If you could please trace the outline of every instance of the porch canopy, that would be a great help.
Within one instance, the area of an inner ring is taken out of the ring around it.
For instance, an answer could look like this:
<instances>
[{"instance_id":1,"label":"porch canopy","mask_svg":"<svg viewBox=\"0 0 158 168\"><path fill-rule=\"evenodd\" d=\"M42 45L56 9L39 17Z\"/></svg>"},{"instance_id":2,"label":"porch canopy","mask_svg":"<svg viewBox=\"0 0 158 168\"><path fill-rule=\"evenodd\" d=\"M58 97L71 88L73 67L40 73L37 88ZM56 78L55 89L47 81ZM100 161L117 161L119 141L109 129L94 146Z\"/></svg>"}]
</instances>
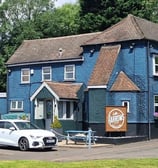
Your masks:
<instances>
[{"instance_id":1,"label":"porch canopy","mask_svg":"<svg viewBox=\"0 0 158 168\"><path fill-rule=\"evenodd\" d=\"M59 100L64 99L78 100L78 93L81 88L82 84L83 83L66 83L54 82L50 82L46 81L41 84L41 85L35 92L31 97L30 99L32 102L35 98L39 97L37 98L49 98L53 96L54 97L59 101Z\"/></svg>"}]
</instances>

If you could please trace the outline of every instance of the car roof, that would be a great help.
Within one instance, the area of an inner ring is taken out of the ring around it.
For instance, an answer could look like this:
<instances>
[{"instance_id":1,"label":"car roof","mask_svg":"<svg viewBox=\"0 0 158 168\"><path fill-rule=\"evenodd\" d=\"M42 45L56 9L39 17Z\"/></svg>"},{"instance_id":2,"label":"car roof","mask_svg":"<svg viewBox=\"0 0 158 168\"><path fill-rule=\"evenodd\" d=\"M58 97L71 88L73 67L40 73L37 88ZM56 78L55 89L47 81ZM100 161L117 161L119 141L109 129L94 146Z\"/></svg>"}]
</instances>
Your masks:
<instances>
[{"instance_id":1,"label":"car roof","mask_svg":"<svg viewBox=\"0 0 158 168\"><path fill-rule=\"evenodd\" d=\"M28 120L24 120L20 119L22 120L18 119L2 119L4 120L0 120L0 122L3 121L16 122L30 122Z\"/></svg>"}]
</instances>

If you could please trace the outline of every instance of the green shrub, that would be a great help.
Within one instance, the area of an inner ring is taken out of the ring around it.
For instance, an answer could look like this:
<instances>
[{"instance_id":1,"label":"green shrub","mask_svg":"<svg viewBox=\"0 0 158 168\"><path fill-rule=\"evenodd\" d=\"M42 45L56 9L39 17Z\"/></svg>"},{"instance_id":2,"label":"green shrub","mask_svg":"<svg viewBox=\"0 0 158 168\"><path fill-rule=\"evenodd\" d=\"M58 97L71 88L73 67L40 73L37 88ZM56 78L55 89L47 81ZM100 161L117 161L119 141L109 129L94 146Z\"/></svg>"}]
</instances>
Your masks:
<instances>
[{"instance_id":1,"label":"green shrub","mask_svg":"<svg viewBox=\"0 0 158 168\"><path fill-rule=\"evenodd\" d=\"M62 128L62 124L61 123L58 119L56 115L54 118L54 122L51 124L51 128Z\"/></svg>"}]
</instances>

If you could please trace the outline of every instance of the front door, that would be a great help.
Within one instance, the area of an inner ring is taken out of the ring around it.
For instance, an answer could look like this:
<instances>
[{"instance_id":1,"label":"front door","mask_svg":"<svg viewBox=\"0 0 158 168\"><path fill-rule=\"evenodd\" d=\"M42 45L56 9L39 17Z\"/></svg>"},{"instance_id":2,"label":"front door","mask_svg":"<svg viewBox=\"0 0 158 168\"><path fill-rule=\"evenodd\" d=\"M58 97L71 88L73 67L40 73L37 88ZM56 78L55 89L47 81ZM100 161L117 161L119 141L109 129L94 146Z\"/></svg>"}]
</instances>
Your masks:
<instances>
[{"instance_id":1,"label":"front door","mask_svg":"<svg viewBox=\"0 0 158 168\"><path fill-rule=\"evenodd\" d=\"M45 115L46 113L45 120L45 129L49 130L50 128L51 123L53 118L53 104L52 100L46 100L45 103Z\"/></svg>"}]
</instances>

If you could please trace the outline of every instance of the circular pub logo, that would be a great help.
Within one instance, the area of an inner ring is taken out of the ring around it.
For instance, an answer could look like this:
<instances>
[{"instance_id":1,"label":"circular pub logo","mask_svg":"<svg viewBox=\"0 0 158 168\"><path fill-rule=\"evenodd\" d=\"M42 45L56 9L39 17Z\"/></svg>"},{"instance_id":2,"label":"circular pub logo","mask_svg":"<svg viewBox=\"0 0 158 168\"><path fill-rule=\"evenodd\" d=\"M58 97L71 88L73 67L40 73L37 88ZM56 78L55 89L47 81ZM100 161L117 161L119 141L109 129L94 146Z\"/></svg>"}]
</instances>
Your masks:
<instances>
[{"instance_id":1,"label":"circular pub logo","mask_svg":"<svg viewBox=\"0 0 158 168\"><path fill-rule=\"evenodd\" d=\"M124 125L125 119L124 114L120 109L114 108L116 109L113 109L109 112L108 117L108 123L110 126L111 127L114 129L119 129Z\"/></svg>"}]
</instances>

